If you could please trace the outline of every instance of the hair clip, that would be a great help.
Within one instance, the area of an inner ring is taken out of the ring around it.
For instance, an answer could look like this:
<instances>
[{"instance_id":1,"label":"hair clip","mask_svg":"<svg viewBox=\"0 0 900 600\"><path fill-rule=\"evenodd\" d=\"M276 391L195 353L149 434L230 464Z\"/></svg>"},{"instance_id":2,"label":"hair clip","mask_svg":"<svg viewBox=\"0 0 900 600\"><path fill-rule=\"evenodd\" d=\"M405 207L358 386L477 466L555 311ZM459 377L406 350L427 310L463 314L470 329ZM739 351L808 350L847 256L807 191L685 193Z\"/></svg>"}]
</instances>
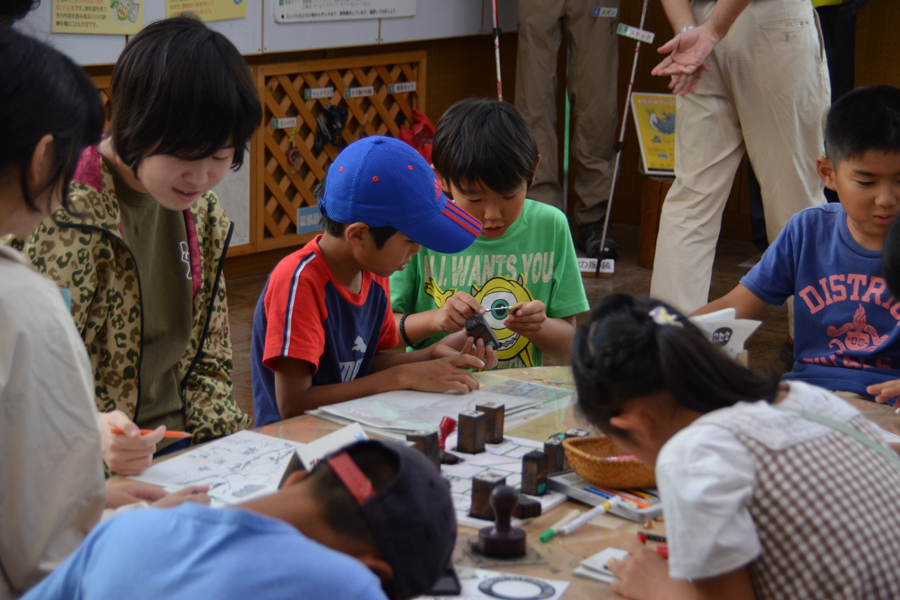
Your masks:
<instances>
[{"instance_id":1,"label":"hair clip","mask_svg":"<svg viewBox=\"0 0 900 600\"><path fill-rule=\"evenodd\" d=\"M679 321L677 316L671 313L663 306L657 306L648 313L655 323L659 325L671 325L679 327L683 327L683 323Z\"/></svg>"}]
</instances>

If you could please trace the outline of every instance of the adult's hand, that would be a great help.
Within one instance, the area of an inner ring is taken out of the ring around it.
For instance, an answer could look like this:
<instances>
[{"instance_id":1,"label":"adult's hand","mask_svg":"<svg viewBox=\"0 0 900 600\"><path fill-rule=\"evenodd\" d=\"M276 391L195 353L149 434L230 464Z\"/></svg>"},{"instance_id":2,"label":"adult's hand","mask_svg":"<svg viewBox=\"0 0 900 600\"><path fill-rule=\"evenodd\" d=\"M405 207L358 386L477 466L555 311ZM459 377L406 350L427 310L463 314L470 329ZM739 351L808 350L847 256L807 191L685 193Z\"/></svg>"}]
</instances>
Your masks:
<instances>
[{"instance_id":1,"label":"adult's hand","mask_svg":"<svg viewBox=\"0 0 900 600\"><path fill-rule=\"evenodd\" d=\"M653 76L672 76L673 80L669 87L677 94L684 95L695 91L702 79L703 73L709 70L703 63L711 52L719 40L705 25L700 25L675 36L675 37L657 50L660 54L670 54L651 71Z\"/></svg>"}]
</instances>

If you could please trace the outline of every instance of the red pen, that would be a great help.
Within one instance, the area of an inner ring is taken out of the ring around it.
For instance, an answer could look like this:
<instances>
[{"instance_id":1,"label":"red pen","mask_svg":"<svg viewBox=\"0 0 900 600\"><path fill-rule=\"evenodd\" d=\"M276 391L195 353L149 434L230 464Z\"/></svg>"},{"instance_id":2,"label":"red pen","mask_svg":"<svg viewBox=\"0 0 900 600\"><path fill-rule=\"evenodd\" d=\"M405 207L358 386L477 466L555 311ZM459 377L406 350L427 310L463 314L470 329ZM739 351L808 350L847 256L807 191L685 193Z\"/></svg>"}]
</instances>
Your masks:
<instances>
[{"instance_id":1,"label":"red pen","mask_svg":"<svg viewBox=\"0 0 900 600\"><path fill-rule=\"evenodd\" d=\"M667 543L664 541L666 538L663 536L640 532L637 534L639 540L643 545L649 539L653 541L663 540L663 541L656 546L655 552L664 559L667 560L669 556Z\"/></svg>"},{"instance_id":2,"label":"red pen","mask_svg":"<svg viewBox=\"0 0 900 600\"><path fill-rule=\"evenodd\" d=\"M178 431L165 431L163 438L176 438L180 439L188 437L192 437L192 434L190 433ZM142 429L140 431L140 435L145 435L153 433L156 430ZM119 428L113 428L112 433L116 435L123 435L124 431Z\"/></svg>"}]
</instances>

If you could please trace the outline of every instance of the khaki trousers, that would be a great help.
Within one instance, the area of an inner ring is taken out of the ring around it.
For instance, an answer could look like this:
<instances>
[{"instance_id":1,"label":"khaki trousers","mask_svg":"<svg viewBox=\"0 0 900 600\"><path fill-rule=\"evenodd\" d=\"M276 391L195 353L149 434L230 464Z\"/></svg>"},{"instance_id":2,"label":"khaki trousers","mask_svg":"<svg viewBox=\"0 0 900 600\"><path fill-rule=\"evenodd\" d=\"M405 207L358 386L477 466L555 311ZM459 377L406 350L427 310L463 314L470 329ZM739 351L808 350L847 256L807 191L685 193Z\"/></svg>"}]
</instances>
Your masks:
<instances>
[{"instance_id":1,"label":"khaki trousers","mask_svg":"<svg viewBox=\"0 0 900 600\"><path fill-rule=\"evenodd\" d=\"M824 153L824 121L831 97L824 48L815 13L809 0L754 0L744 11L705 62L710 69L696 92L677 100L675 159L675 181L663 204L651 284L651 294L688 314L707 304L716 243L721 227L721 217L733 183L733 179L746 148L760 183L768 237L771 244L792 216L807 207L826 202L815 166L816 157ZM698 22L705 20L716 6L714 0L693 1L692 7Z\"/></svg>"},{"instance_id":2,"label":"khaki trousers","mask_svg":"<svg viewBox=\"0 0 900 600\"><path fill-rule=\"evenodd\" d=\"M534 132L541 161L528 197L564 210L558 172L557 109L557 59L564 29L571 51L571 55L566 84L572 108L571 160L575 165L575 219L578 224L596 221L604 218L611 185L617 122L617 105L616 100L618 61L617 18L591 17L594 7L619 7L619 0L518 0L518 45L515 102Z\"/></svg>"}]
</instances>

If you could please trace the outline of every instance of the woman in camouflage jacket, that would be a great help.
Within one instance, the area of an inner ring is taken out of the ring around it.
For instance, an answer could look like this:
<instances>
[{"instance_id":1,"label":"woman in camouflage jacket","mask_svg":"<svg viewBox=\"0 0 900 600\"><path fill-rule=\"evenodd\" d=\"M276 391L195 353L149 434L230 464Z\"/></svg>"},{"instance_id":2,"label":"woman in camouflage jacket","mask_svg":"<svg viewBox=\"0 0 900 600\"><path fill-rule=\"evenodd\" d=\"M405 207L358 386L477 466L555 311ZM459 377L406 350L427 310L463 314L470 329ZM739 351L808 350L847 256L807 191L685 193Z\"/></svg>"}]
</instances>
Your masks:
<instances>
[{"instance_id":1,"label":"woman in camouflage jacket","mask_svg":"<svg viewBox=\"0 0 900 600\"><path fill-rule=\"evenodd\" d=\"M141 405L139 378L142 349L142 308L140 279L132 253L120 234L119 202L116 197L112 174L94 146L85 151L68 193L75 217L60 209L44 222L26 241L24 251L35 266L71 294L72 313L88 349L94 372L96 401L100 412L121 410L133 421L138 420ZM184 403L186 429L194 435L193 442L200 442L248 427L251 419L239 409L231 395L232 349L230 339L225 286L222 269L233 228L213 192L208 192L189 210L184 211L194 289L191 340L176 368Z\"/></svg>"},{"instance_id":2,"label":"woman in camouflage jacket","mask_svg":"<svg viewBox=\"0 0 900 600\"><path fill-rule=\"evenodd\" d=\"M37 268L70 293L73 317L87 347L93 367L96 402L101 414L104 458L112 472L136 474L148 467L164 429L186 429L195 444L249 427L252 419L238 408L231 394L232 352L222 268L233 228L211 189L223 179L229 168L240 168L248 142L262 119L261 105L245 62L230 41L195 18L178 17L152 23L129 41L118 60L110 82L111 114L107 137L97 146L84 150L68 193L72 214L57 210L25 242L24 251ZM158 429L140 436L138 426ZM112 434L116 427L125 435Z\"/></svg>"}]
</instances>

